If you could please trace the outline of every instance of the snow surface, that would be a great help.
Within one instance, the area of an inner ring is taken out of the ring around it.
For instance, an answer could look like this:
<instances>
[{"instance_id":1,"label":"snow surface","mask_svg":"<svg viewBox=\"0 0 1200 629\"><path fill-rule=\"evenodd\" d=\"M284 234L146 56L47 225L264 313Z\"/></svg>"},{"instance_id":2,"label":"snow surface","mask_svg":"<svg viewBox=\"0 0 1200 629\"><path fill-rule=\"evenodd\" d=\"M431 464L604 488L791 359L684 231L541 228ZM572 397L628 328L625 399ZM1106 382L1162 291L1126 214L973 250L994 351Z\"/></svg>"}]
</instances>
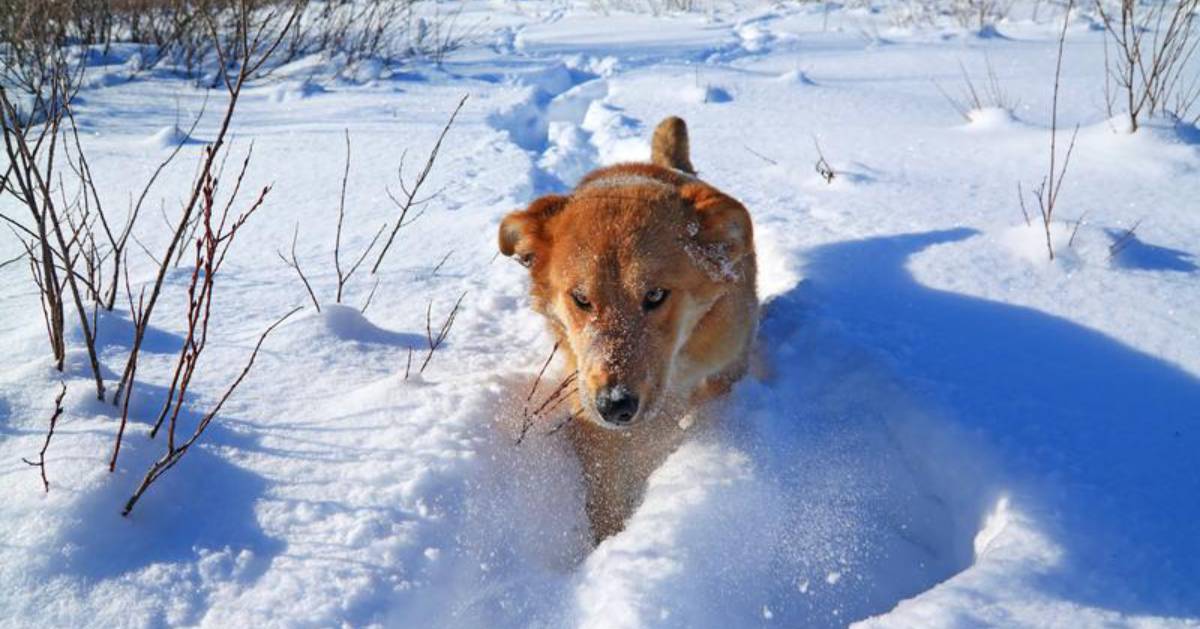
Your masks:
<instances>
[{"instance_id":1,"label":"snow surface","mask_svg":"<svg viewBox=\"0 0 1200 629\"><path fill-rule=\"evenodd\" d=\"M234 245L217 290L211 339L184 422L193 422L221 395L267 323L307 299L301 285L276 256L299 223L298 254L325 307L292 318L269 339L254 370L197 447L155 486L126 520L118 510L163 444L145 438L183 334L185 270L171 274L144 351L130 432L116 474L105 470L117 419L89 393L86 359L76 338L69 359L67 411L48 453L49 494L21 458L38 452L60 375L51 368L35 296L19 264L0 270L0 478L0 626L728 627L733 626L1200 626L1200 250L1200 131L1157 120L1131 136L1103 108L1103 33L1085 13L1072 16L1066 47L1059 125L1081 127L1054 230L1060 256L1048 262L1040 230L1021 219L1015 184L1034 187L1044 174L1058 12L1044 6L1038 22L1021 10L986 37L945 24L903 28L882 8L814 4L658 17L536 3L470 5L461 20L487 19L478 42L434 65L338 73L321 60L298 61L248 90L234 123L235 155L255 144L247 182L276 186ZM718 427L695 435L656 472L625 532L589 548L577 465L559 436L539 425L517 446L520 406L552 343L527 301L525 269L495 255L495 230L503 213L568 186L596 165L648 157L648 132L670 113L686 118L700 175L745 202L755 220L764 311L757 372L711 408ZM127 81L121 67L93 67L78 110L92 167L108 208L121 208L178 141L188 142L152 192L170 217L217 122L219 92L189 139L182 130L206 100L203 90L164 74ZM395 212L386 197L402 152L423 156L462 94L471 94L427 185L443 191L398 238L368 312L359 313L373 281L355 277L343 306L333 305L332 242L346 128L354 141L344 250L358 252ZM1019 108L959 116L934 85L960 82L958 63L981 73L986 55ZM403 378L410 347L423 355L426 303L442 318L463 291L468 293L451 334L424 374ZM124 314L100 320L102 359L111 379L128 351L132 325ZM167 232L154 206L136 231L150 252L163 249ZM814 137L837 174L828 184L814 172ZM154 263L135 252L132 280L151 281ZM1109 247L1140 219L1136 233L1115 256ZM0 261L20 252L15 238L2 238Z\"/></svg>"}]
</instances>

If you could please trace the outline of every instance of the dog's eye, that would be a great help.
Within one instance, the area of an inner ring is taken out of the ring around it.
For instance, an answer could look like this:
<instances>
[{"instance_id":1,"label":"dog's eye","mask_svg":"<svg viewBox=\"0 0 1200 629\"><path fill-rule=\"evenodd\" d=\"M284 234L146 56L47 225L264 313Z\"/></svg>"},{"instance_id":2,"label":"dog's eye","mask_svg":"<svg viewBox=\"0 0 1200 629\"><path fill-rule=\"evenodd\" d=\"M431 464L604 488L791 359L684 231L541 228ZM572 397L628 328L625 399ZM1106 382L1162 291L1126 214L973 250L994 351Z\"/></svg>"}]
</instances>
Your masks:
<instances>
[{"instance_id":1,"label":"dog's eye","mask_svg":"<svg viewBox=\"0 0 1200 629\"><path fill-rule=\"evenodd\" d=\"M643 305L644 310L650 311L664 303L670 292L668 290L660 288L656 288L647 292L644 298Z\"/></svg>"},{"instance_id":2,"label":"dog's eye","mask_svg":"<svg viewBox=\"0 0 1200 629\"><path fill-rule=\"evenodd\" d=\"M588 298L579 291L575 290L570 293L573 300L578 308L586 311L591 309L592 305Z\"/></svg>"}]
</instances>

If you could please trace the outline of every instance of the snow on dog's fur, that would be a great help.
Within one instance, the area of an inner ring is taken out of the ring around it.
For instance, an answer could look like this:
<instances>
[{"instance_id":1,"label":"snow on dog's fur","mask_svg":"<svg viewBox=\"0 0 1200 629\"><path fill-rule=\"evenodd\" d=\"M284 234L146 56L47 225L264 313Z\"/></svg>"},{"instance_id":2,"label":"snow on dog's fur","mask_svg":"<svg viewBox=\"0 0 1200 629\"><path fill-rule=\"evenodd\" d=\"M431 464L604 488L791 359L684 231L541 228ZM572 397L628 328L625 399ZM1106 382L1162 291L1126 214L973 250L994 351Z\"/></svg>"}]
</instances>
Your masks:
<instances>
[{"instance_id":1,"label":"snow on dog's fur","mask_svg":"<svg viewBox=\"0 0 1200 629\"><path fill-rule=\"evenodd\" d=\"M688 154L687 128L681 118L666 118L654 132L651 164L620 164L591 172L570 195L548 195L505 217L499 229L499 250L530 268L532 307L544 316L565 353L568 370L579 370L574 405L583 419L570 425L571 438L582 464L588 489L587 509L597 541L620 530L631 511L649 474L679 443L683 430L679 423L695 405L723 393L745 373L757 322L756 271L752 225L748 211L737 201L696 178Z\"/></svg>"}]
</instances>

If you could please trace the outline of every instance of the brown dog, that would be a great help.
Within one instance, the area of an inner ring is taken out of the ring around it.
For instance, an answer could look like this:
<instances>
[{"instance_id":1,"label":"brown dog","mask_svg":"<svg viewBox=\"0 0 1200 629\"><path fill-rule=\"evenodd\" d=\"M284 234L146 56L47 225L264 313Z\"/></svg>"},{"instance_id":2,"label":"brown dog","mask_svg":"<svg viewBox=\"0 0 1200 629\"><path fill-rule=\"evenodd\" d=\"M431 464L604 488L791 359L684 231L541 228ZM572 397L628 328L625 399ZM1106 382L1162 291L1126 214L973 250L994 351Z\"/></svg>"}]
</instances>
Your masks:
<instances>
[{"instance_id":1,"label":"brown dog","mask_svg":"<svg viewBox=\"0 0 1200 629\"><path fill-rule=\"evenodd\" d=\"M679 443L684 429L680 422L695 405L723 393L745 373L757 324L756 267L751 218L742 204L696 178L689 159L687 131L684 121L672 116L661 122L654 133L651 164L620 164L591 172L569 196L547 195L504 218L499 230L499 250L530 268L532 306L545 317L565 353L568 369L578 371L574 405L583 420L571 424L569 433L582 465L587 486L587 509L596 541L618 532L635 505L648 476Z\"/></svg>"}]
</instances>

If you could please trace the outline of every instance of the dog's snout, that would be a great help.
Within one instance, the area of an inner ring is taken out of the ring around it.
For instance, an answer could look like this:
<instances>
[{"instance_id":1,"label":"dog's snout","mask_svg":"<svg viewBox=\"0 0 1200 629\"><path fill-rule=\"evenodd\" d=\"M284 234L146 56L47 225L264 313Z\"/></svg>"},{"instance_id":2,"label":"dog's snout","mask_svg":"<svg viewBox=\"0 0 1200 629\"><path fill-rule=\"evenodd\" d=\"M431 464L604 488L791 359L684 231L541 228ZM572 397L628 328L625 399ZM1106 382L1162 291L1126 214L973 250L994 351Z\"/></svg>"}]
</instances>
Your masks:
<instances>
[{"instance_id":1,"label":"dog's snout","mask_svg":"<svg viewBox=\"0 0 1200 629\"><path fill-rule=\"evenodd\" d=\"M638 412L639 400L629 389L622 385L602 388L596 395L595 404L597 411L606 422L616 425L624 425L630 423Z\"/></svg>"}]
</instances>

